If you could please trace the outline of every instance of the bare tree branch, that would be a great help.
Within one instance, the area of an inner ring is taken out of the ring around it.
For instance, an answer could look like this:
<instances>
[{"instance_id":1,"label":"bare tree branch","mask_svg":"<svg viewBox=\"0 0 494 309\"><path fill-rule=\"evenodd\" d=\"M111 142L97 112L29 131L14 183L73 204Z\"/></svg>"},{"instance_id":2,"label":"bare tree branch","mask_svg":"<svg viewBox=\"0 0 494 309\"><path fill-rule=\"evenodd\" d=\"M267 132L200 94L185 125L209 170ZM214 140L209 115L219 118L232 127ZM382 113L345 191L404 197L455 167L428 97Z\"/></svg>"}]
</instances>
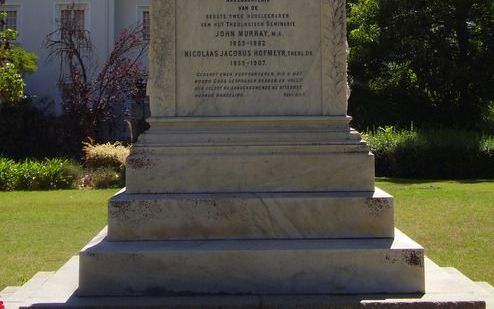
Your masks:
<instances>
[{"instance_id":1,"label":"bare tree branch","mask_svg":"<svg viewBox=\"0 0 494 309\"><path fill-rule=\"evenodd\" d=\"M98 141L102 139L101 128L111 126L120 113L129 114L124 105L126 101L133 98L142 93L142 85L145 81L146 74L140 63L147 50L148 42L142 39L144 28L140 25L122 31L114 46L112 51L104 65L100 67L99 72L92 78L88 75L89 62L91 58L92 45L89 32L83 29L79 29L79 25L75 18L75 14L67 14L64 20L59 22L58 28L47 36L44 45L49 51L49 59L60 61L60 73L59 82L63 96L63 105L65 112L77 121L84 137L90 137Z\"/></svg>"}]
</instances>

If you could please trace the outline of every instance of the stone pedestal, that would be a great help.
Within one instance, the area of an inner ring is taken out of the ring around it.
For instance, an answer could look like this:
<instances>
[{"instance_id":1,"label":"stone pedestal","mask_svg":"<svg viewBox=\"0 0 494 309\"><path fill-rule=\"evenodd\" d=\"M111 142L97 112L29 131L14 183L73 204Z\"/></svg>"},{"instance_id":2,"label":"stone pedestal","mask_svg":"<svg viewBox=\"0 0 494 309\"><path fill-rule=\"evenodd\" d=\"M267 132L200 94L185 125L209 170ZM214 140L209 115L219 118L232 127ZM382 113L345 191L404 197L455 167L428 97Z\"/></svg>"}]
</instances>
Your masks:
<instances>
[{"instance_id":1,"label":"stone pedestal","mask_svg":"<svg viewBox=\"0 0 494 309\"><path fill-rule=\"evenodd\" d=\"M424 253L421 247L394 229L392 196L374 187L373 157L358 133L350 129L346 117L273 117L269 119L163 119L155 122L151 131L143 135L128 160L128 187L110 200L108 232L102 234L81 252L79 296L218 295L287 295L326 294L419 293L424 291Z\"/></svg>"},{"instance_id":2,"label":"stone pedestal","mask_svg":"<svg viewBox=\"0 0 494 309\"><path fill-rule=\"evenodd\" d=\"M494 308L494 287L484 282L473 282L454 268L436 266L433 262L426 258L424 267L426 280L426 292L418 294L368 294L308 295L193 295L189 294L139 297L130 296L126 297L103 296L87 297L79 297L76 292L78 287L79 273L79 257L73 257L56 272L40 272L21 287L8 287L0 292L0 297L4 302L7 309L29 308L44 309L58 309L62 308L79 309L95 309L108 308L131 309L154 308L166 309L205 308L225 309L234 308L259 308L268 309L290 308L367 309L371 308L388 309L487 309Z\"/></svg>"},{"instance_id":3,"label":"stone pedestal","mask_svg":"<svg viewBox=\"0 0 494 309\"><path fill-rule=\"evenodd\" d=\"M153 118L149 119L151 127L133 147L127 162L127 188L109 202L109 229L82 251L80 257L79 296L264 295L359 294L392 293L407 294L424 292L424 249L394 229L392 197L374 186L374 158L359 133L349 127L350 117L346 116L348 95L346 53L345 0L280 0L258 1L188 0L152 0L151 16L150 77L148 88Z\"/></svg>"},{"instance_id":4,"label":"stone pedestal","mask_svg":"<svg viewBox=\"0 0 494 309\"><path fill-rule=\"evenodd\" d=\"M353 238L394 238L393 211L393 200L391 196L379 189L374 192L328 192L306 193L255 193L181 194L129 194L124 190L109 201L109 241L165 240L246 239L330 239Z\"/></svg>"},{"instance_id":5,"label":"stone pedestal","mask_svg":"<svg viewBox=\"0 0 494 309\"><path fill-rule=\"evenodd\" d=\"M423 248L398 231L394 239L344 239L226 240L147 241L107 241L103 232L80 255L80 279L78 294L82 296L111 296L222 295L292 295L365 294L416 294L425 292L424 279Z\"/></svg>"},{"instance_id":6,"label":"stone pedestal","mask_svg":"<svg viewBox=\"0 0 494 309\"><path fill-rule=\"evenodd\" d=\"M350 117L225 117L191 118L177 117L173 118L151 119L152 129L141 137L133 149L127 164L127 192L131 194L152 193L214 193L237 192L299 192L374 191L374 160L367 145L362 141L360 135L349 127Z\"/></svg>"}]
</instances>

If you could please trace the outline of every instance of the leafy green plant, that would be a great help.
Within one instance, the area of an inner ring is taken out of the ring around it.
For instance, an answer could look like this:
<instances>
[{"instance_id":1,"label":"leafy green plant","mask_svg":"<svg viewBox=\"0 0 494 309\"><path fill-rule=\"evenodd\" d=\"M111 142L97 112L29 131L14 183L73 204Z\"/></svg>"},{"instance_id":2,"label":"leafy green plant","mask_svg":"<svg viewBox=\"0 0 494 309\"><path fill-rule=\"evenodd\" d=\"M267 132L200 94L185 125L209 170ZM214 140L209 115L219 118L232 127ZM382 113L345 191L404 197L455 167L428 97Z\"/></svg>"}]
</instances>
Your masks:
<instances>
[{"instance_id":1,"label":"leafy green plant","mask_svg":"<svg viewBox=\"0 0 494 309\"><path fill-rule=\"evenodd\" d=\"M11 105L23 100L25 97L25 88L24 73L32 73L37 69L36 62L36 56L13 44L19 34L14 30L10 29L0 30L0 105ZM0 12L0 23L3 29L6 12ZM0 5L3 5L4 0L0 1Z\"/></svg>"},{"instance_id":2,"label":"leafy green plant","mask_svg":"<svg viewBox=\"0 0 494 309\"><path fill-rule=\"evenodd\" d=\"M13 190L16 186L17 182L17 174L15 171L16 164L13 160L2 158L0 158L0 190L3 191L9 191Z\"/></svg>"},{"instance_id":3,"label":"leafy green plant","mask_svg":"<svg viewBox=\"0 0 494 309\"><path fill-rule=\"evenodd\" d=\"M13 63L7 62L0 66L0 93L4 101L9 102L17 101L24 98L25 84L21 74L20 74L18 70Z\"/></svg>"},{"instance_id":4,"label":"leafy green plant","mask_svg":"<svg viewBox=\"0 0 494 309\"><path fill-rule=\"evenodd\" d=\"M13 160L0 158L0 190L6 191L19 190L41 190L64 189L73 188L78 181L82 174L82 167L76 163L72 161L64 159L46 159L42 161L28 160L17 163Z\"/></svg>"}]
</instances>

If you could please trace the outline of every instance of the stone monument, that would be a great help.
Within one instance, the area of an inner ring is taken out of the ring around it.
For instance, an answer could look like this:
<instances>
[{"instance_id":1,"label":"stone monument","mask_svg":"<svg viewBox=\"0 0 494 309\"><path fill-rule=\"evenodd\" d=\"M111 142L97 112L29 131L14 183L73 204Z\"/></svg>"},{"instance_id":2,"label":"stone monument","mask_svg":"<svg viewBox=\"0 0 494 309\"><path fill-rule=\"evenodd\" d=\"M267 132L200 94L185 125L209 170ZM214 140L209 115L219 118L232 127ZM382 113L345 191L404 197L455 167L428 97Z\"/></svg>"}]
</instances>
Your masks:
<instances>
[{"instance_id":1,"label":"stone monument","mask_svg":"<svg viewBox=\"0 0 494 309\"><path fill-rule=\"evenodd\" d=\"M81 252L79 296L99 296L194 294L274 294L411 293L424 292L423 248L394 230L392 197L374 187L374 159L359 134L348 126L350 118L346 116L348 95L346 57L345 0L155 0L152 4L152 27L149 92L152 112L151 128L133 148L127 164L127 189L110 200L108 234L104 239Z\"/></svg>"},{"instance_id":2,"label":"stone monument","mask_svg":"<svg viewBox=\"0 0 494 309\"><path fill-rule=\"evenodd\" d=\"M494 289L489 284L479 285L453 269L439 267L424 257L423 248L394 228L392 197L374 186L374 158L359 133L349 127L346 54L345 0L152 0L149 92L152 110L151 127L133 147L127 163L127 187L109 201L108 227L56 273L40 272L21 287L10 287L0 292L7 309L28 308L46 309L61 308L344 308L439 308L486 309L485 298L494 303Z\"/></svg>"},{"instance_id":3,"label":"stone monument","mask_svg":"<svg viewBox=\"0 0 494 309\"><path fill-rule=\"evenodd\" d=\"M110 201L108 230L80 253L79 296L179 295L257 295L411 293L424 293L424 253L421 247L394 228L392 197L374 186L374 158L359 133L349 127L346 51L345 0L153 0L151 13L150 77L148 87L151 105L151 128L132 149L127 165L127 188Z\"/></svg>"}]
</instances>

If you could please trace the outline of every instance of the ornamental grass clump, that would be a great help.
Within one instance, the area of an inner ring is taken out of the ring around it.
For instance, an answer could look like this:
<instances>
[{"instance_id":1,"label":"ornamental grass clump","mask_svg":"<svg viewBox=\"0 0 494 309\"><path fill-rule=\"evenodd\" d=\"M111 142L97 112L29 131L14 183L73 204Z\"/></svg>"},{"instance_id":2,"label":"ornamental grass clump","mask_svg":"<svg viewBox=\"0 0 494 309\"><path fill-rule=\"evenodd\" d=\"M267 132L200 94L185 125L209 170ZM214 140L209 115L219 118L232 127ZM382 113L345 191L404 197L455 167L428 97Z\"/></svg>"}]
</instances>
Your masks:
<instances>
[{"instance_id":1,"label":"ornamental grass clump","mask_svg":"<svg viewBox=\"0 0 494 309\"><path fill-rule=\"evenodd\" d=\"M85 143L83 148L85 165L88 169L81 182L81 187L92 188L111 188L124 186L125 180L125 163L130 151L130 147L125 146L118 142L113 143L97 144L90 140L90 142Z\"/></svg>"},{"instance_id":2,"label":"ornamental grass clump","mask_svg":"<svg viewBox=\"0 0 494 309\"><path fill-rule=\"evenodd\" d=\"M87 167L95 169L98 168L112 168L116 170L119 170L125 167L125 162L128 156L130 151L130 147L126 147L119 142L111 143L100 144L96 144L92 141L88 142L85 142L83 148L84 156L84 160Z\"/></svg>"}]
</instances>

